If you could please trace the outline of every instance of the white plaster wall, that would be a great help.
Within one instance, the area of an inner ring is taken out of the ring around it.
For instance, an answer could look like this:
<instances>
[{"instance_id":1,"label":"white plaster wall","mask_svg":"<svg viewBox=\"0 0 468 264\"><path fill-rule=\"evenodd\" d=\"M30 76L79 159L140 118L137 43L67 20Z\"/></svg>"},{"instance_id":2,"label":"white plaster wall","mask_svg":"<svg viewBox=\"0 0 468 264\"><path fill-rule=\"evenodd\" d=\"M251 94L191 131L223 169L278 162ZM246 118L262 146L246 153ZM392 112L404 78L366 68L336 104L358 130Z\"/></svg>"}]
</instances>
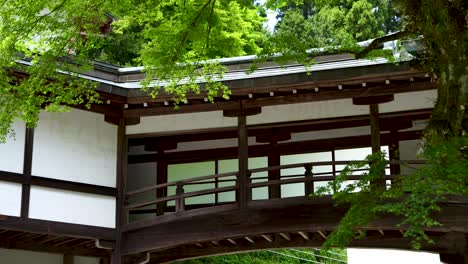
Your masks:
<instances>
[{"instance_id":1,"label":"white plaster wall","mask_svg":"<svg viewBox=\"0 0 468 264\"><path fill-rule=\"evenodd\" d=\"M420 155L422 141L420 140L409 140L405 141L400 141L399 144L400 159L403 160L421 160L422 158ZM409 174L415 172L417 168L424 166L422 165L413 164L405 165L404 164L400 166L400 170L402 175Z\"/></svg>"},{"instance_id":2,"label":"white plaster wall","mask_svg":"<svg viewBox=\"0 0 468 264\"><path fill-rule=\"evenodd\" d=\"M20 184L5 182L0 182L0 215L20 216L21 207L22 185Z\"/></svg>"},{"instance_id":3,"label":"white plaster wall","mask_svg":"<svg viewBox=\"0 0 468 264\"><path fill-rule=\"evenodd\" d=\"M366 105L357 106L352 104L352 99L339 99L337 100L323 101L271 106L262 107L262 113L257 115L247 117L247 124L250 125L316 119L365 115L369 114L369 107ZM237 119L230 117L223 117L222 111L212 111L199 113L181 114L146 117L141 118L140 124L127 127L127 134L135 134L164 132L214 128L237 127ZM380 112L383 113L432 108L436 97L436 90L428 90L430 91L412 92L395 94L395 100L388 103L380 104Z\"/></svg>"},{"instance_id":4,"label":"white plaster wall","mask_svg":"<svg viewBox=\"0 0 468 264\"><path fill-rule=\"evenodd\" d=\"M360 127L356 127L337 129L333 129L317 131L302 132L298 133L293 133L290 141L294 142L301 141L311 140L326 139L334 138L347 137L365 135L370 135L370 126L362 126Z\"/></svg>"},{"instance_id":5,"label":"white plaster wall","mask_svg":"<svg viewBox=\"0 0 468 264\"><path fill-rule=\"evenodd\" d=\"M223 117L223 111L210 111L212 112L207 112L184 114L165 115L161 116L142 117L139 125L127 126L127 134L155 133L159 132L178 131L213 128L237 127L237 118L229 117Z\"/></svg>"},{"instance_id":6,"label":"white plaster wall","mask_svg":"<svg viewBox=\"0 0 468 264\"><path fill-rule=\"evenodd\" d=\"M435 101L437 97L437 90L427 90L429 91L412 92L395 94L394 96L395 100L387 103L380 104L379 109L380 113L396 112L412 110L433 108Z\"/></svg>"},{"instance_id":7,"label":"white plaster wall","mask_svg":"<svg viewBox=\"0 0 468 264\"><path fill-rule=\"evenodd\" d=\"M38 219L70 223L115 228L115 207L116 203L115 198L106 196L87 194L75 192L32 186L31 189L30 209L29 214L31 218Z\"/></svg>"},{"instance_id":8,"label":"white plaster wall","mask_svg":"<svg viewBox=\"0 0 468 264\"><path fill-rule=\"evenodd\" d=\"M40 120L35 131L33 153L32 174L38 176L77 182L114 187L116 183L117 127L105 122L103 115L80 110L73 109L69 113L50 113L42 112L40 116Z\"/></svg>"},{"instance_id":9,"label":"white plaster wall","mask_svg":"<svg viewBox=\"0 0 468 264\"><path fill-rule=\"evenodd\" d=\"M38 252L19 250L4 249L0 248L0 263L3 264L63 264L63 254L57 254ZM88 257L74 256L74 264L98 264L100 259L92 257Z\"/></svg>"},{"instance_id":10,"label":"white plaster wall","mask_svg":"<svg viewBox=\"0 0 468 264\"><path fill-rule=\"evenodd\" d=\"M367 115L369 112L369 106L357 106L352 104L352 99L342 99L338 100L324 101L284 105L270 106L262 107L262 113L257 115L247 117L247 125L295 121L302 120L328 118L352 116L361 115Z\"/></svg>"},{"instance_id":11,"label":"white plaster wall","mask_svg":"<svg viewBox=\"0 0 468 264\"><path fill-rule=\"evenodd\" d=\"M154 185L156 184L156 175L157 165L156 161L151 163L147 163L129 164L127 170L127 190L130 191ZM156 197L156 191L151 191L135 195L130 198L129 202L131 204L154 200ZM135 221L144 219L154 217L154 213L147 214L136 214L130 215L130 221ZM155 205L151 205L143 208L144 209L154 209L157 207Z\"/></svg>"},{"instance_id":12,"label":"white plaster wall","mask_svg":"<svg viewBox=\"0 0 468 264\"><path fill-rule=\"evenodd\" d=\"M13 123L12 128L14 132L14 136L7 139L6 143L0 143L0 170L5 171L19 173L23 172L24 151L25 139L25 135L26 127L24 122L17 121Z\"/></svg>"}]
</instances>

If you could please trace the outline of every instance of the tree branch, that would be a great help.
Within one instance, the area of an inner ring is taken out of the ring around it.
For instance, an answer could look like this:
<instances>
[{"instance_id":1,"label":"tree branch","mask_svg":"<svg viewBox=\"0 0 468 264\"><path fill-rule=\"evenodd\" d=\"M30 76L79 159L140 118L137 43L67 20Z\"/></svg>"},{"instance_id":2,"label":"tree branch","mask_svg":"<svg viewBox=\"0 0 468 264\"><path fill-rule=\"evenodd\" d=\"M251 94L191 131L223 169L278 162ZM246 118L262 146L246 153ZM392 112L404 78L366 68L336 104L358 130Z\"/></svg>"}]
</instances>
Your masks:
<instances>
[{"instance_id":1,"label":"tree branch","mask_svg":"<svg viewBox=\"0 0 468 264\"><path fill-rule=\"evenodd\" d=\"M368 54L368 53L377 48L382 44L386 42L400 39L405 36L409 35L412 32L408 31L397 31L397 32L380 37L375 39L363 50L355 54L356 59L358 59L362 58Z\"/></svg>"}]
</instances>

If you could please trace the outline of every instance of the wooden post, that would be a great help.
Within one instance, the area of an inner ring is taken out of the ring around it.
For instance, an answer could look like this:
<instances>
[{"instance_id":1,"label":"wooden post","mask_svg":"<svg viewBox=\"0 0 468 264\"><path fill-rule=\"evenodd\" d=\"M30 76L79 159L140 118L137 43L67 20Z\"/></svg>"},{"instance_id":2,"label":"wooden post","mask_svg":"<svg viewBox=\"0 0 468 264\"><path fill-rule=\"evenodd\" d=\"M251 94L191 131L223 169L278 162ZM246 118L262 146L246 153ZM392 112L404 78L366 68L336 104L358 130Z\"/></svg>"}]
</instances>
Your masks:
<instances>
[{"instance_id":1,"label":"wooden post","mask_svg":"<svg viewBox=\"0 0 468 264\"><path fill-rule=\"evenodd\" d=\"M246 208L248 200L248 177L248 138L246 120L246 115L242 113L238 116L238 154L239 160L238 159L239 165L238 184L238 202L241 208Z\"/></svg>"},{"instance_id":2,"label":"wooden post","mask_svg":"<svg viewBox=\"0 0 468 264\"><path fill-rule=\"evenodd\" d=\"M379 114L379 109L378 104L370 104L369 107L370 111L370 115L371 137L371 141L372 155L381 151L380 135ZM385 186L386 184L385 179L382 177L386 174L385 173L384 171L381 172L382 178L375 182L376 185L381 186Z\"/></svg>"},{"instance_id":3,"label":"wooden post","mask_svg":"<svg viewBox=\"0 0 468 264\"><path fill-rule=\"evenodd\" d=\"M176 211L177 213L185 211L185 200L183 196L184 192L183 183L179 182L177 182L176 185L176 195L179 196L181 196L176 199Z\"/></svg>"},{"instance_id":4,"label":"wooden post","mask_svg":"<svg viewBox=\"0 0 468 264\"><path fill-rule=\"evenodd\" d=\"M21 218L29 218L29 213L30 195L32 167L34 132L34 128L26 128L25 141L24 153L23 170L23 177L25 178L25 182L22 186L21 214Z\"/></svg>"},{"instance_id":5,"label":"wooden post","mask_svg":"<svg viewBox=\"0 0 468 264\"><path fill-rule=\"evenodd\" d=\"M121 118L118 126L117 141L117 171L116 178L117 176L116 185L117 189L116 210L116 229L115 227L116 235L116 239L115 248L112 253L111 260L111 264L122 264L122 258L121 251L123 235L122 234L122 225L126 224L128 220L127 210L125 210L126 198L126 179L127 175L128 153L128 143L126 135L126 127L125 120Z\"/></svg>"},{"instance_id":6,"label":"wooden post","mask_svg":"<svg viewBox=\"0 0 468 264\"><path fill-rule=\"evenodd\" d=\"M157 174L156 184L162 184L167 183L168 178L167 171L167 163L165 160L164 153L164 149L162 145L158 143L157 150L157 170L156 174ZM167 202L163 202L162 203L158 203L156 206L156 215L158 216L163 215L166 209ZM167 188L165 187L163 188L158 188L156 191L156 199L160 198L168 196L167 195Z\"/></svg>"},{"instance_id":7,"label":"wooden post","mask_svg":"<svg viewBox=\"0 0 468 264\"><path fill-rule=\"evenodd\" d=\"M270 150L268 154L268 165L269 167L278 166L280 165L280 156L278 150L278 142L272 137L271 141L270 142ZM281 197L281 192L280 185L270 185L269 188L269 197L270 199L279 198ZM268 179L269 181L274 180L279 180L280 178L280 170L272 170L268 171Z\"/></svg>"},{"instance_id":8,"label":"wooden post","mask_svg":"<svg viewBox=\"0 0 468 264\"><path fill-rule=\"evenodd\" d=\"M389 156L390 160L394 160L396 161L400 160L399 150L399 146L398 131L396 130L391 130L390 132L391 138L391 142L389 146ZM399 175L400 173L400 164L393 164L391 165L390 166L390 173L393 175Z\"/></svg>"},{"instance_id":9,"label":"wooden post","mask_svg":"<svg viewBox=\"0 0 468 264\"><path fill-rule=\"evenodd\" d=\"M303 167L305 167L305 195L307 196L314 193L314 188L313 175L312 168L313 168L311 164L307 164Z\"/></svg>"}]
</instances>

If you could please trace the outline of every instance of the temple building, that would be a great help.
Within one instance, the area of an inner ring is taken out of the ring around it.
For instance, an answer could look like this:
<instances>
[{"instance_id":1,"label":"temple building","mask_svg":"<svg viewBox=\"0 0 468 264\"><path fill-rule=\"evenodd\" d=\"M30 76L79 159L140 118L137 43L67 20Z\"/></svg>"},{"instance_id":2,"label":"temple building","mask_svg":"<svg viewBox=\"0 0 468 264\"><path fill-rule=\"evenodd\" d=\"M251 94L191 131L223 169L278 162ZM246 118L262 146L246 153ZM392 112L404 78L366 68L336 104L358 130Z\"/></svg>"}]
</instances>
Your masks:
<instances>
[{"instance_id":1,"label":"temple building","mask_svg":"<svg viewBox=\"0 0 468 264\"><path fill-rule=\"evenodd\" d=\"M383 149L389 161L383 183L391 186L392 179L412 172L424 163L418 156L421 134L429 120L437 93L436 80L424 72L417 62L408 61L391 63L384 59L358 60L347 54L316 56L317 63L307 68L296 64L280 66L272 62L263 63L251 74L246 73L254 57L240 57L220 60L229 69L221 81L232 90L230 99L217 98L210 103L205 93L187 95L187 100L174 109L173 96L162 92L156 99L141 90L142 68L122 68L96 62L94 70L80 76L97 83L103 103L88 109L79 106L66 113L42 112L37 127L29 129L20 121L14 123L14 136L0 146L0 263L74 264L103 263L165 263L175 260L261 249L319 247L336 226L345 211L334 206L330 197L312 197L308 196L335 178L350 160L364 160L367 155ZM441 254L441 258L457 257L466 245L467 221L452 221L468 217L467 205L465 201L447 205L440 221L449 227L427 231L437 244L424 246L422 250ZM392 218L383 220L367 228L367 238L353 242L352 247L371 248L410 249L410 243ZM364 170L355 172L350 181L357 180Z\"/></svg>"}]
</instances>

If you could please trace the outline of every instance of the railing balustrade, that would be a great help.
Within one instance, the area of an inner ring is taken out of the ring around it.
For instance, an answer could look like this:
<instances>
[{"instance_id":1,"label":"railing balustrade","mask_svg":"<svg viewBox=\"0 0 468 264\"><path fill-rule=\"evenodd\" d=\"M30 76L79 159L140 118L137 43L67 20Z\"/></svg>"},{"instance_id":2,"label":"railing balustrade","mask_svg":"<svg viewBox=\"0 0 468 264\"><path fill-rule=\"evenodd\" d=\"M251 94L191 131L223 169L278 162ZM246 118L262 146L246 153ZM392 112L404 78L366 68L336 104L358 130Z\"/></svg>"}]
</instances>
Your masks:
<instances>
[{"instance_id":1,"label":"railing balustrade","mask_svg":"<svg viewBox=\"0 0 468 264\"><path fill-rule=\"evenodd\" d=\"M176 190L174 195L170 195L163 197L157 197L151 200L127 204L126 209L129 214L142 208L172 201L175 203L175 213L181 213L187 210L186 206L185 199L207 195L229 192L233 191L239 193L238 172L228 172L219 174L197 177L192 178L185 180L154 185L127 192L126 197L127 201L132 197L143 193L154 192L158 189L163 188L174 187ZM305 195L313 194L315 187L315 183L331 181L342 171L337 170L315 173L313 169L320 166L341 165L346 165L354 161L332 161L330 162L323 162L301 163L252 169L248 171L248 201L252 201L252 190L256 188L275 186L298 183L304 183L304 187ZM216 183L233 183L229 186L187 192L184 187L194 185ZM280 179L274 180L268 180L267 176L251 178L250 176L254 173L273 171L273 170L280 171ZM424 164L426 161L416 160L393 160L387 162L388 169L390 165L411 165ZM287 169L293 169L296 168L304 168L304 174L282 175L281 171ZM382 176L384 180L391 180L401 176L401 175L386 174ZM359 180L361 175L350 175L347 180ZM353 172L363 172L368 171L368 168L354 170ZM235 176L235 179L226 179L226 178ZM238 203L237 197L233 202Z\"/></svg>"}]
</instances>

